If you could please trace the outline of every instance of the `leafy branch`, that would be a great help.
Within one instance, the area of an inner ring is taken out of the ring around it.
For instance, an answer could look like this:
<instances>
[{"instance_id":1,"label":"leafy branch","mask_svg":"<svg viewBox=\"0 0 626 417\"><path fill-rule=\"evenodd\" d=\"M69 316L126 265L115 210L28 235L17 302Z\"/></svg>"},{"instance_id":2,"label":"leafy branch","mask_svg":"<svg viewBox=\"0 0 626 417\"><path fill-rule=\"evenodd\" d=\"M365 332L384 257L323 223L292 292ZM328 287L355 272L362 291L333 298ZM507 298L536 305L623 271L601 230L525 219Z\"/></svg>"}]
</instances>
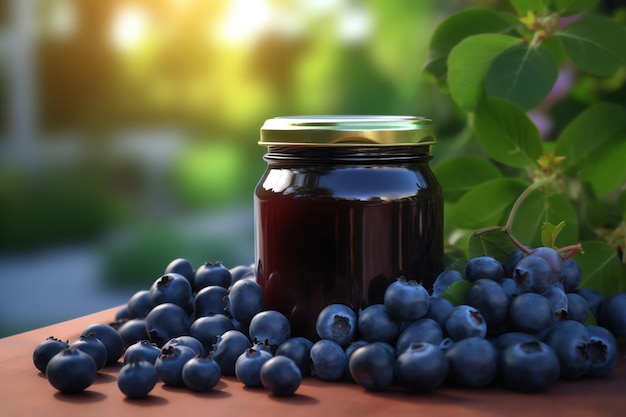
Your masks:
<instances>
[{"instance_id":1,"label":"leafy branch","mask_svg":"<svg viewBox=\"0 0 626 417\"><path fill-rule=\"evenodd\" d=\"M430 46L430 58L424 72L465 114L471 139L463 142L468 155L444 158L435 166L435 172L443 186L446 209L446 232L449 238L468 232L467 248L457 248L468 257L487 254L503 259L513 248L552 246L565 256L577 259L586 277L584 284L608 294L626 290L626 225L626 171L622 163L626 158L626 109L622 104L605 99L601 93L587 94L592 97L566 114L551 134L530 114L542 112L545 118L556 117L550 112L558 101L571 103L582 90L592 88L610 77L613 91L626 91L626 28L612 17L598 14L592 11L598 0L510 0L513 12L500 12L489 9L471 8L458 12L442 22L433 34ZM563 75L574 74L569 81Z\"/></svg>"}]
</instances>

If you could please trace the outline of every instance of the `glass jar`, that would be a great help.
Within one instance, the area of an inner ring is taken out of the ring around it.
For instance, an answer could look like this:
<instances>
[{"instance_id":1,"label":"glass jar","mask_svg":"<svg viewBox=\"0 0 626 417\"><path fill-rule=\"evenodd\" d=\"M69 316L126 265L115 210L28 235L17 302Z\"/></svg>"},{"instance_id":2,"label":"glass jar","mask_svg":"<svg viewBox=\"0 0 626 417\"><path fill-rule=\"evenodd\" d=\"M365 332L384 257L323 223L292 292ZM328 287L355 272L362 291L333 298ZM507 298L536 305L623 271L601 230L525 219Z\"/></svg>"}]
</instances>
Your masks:
<instances>
[{"instance_id":1,"label":"glass jar","mask_svg":"<svg viewBox=\"0 0 626 417\"><path fill-rule=\"evenodd\" d=\"M255 252L257 281L264 290L265 308L283 312L291 322L292 334L316 340L315 321L318 313L329 303L344 303L356 311L382 301L386 287L400 276L420 282L428 289L443 268L443 201L441 188L430 167L430 147L435 141L431 121L423 118L403 116L318 116L314 117L282 117L267 120L261 129L260 144L269 147L264 158L268 165L255 190L254 206L255 220Z\"/></svg>"}]
</instances>

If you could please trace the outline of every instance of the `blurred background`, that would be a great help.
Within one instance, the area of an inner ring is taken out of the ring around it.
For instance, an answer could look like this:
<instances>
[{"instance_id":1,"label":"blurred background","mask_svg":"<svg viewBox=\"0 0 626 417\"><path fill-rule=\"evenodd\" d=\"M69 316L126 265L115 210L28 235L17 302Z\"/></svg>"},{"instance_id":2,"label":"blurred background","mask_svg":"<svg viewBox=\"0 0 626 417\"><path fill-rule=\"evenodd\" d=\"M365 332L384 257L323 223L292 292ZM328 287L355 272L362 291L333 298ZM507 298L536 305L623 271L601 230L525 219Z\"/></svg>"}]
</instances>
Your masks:
<instances>
[{"instance_id":1,"label":"blurred background","mask_svg":"<svg viewBox=\"0 0 626 417\"><path fill-rule=\"evenodd\" d=\"M265 168L264 149L257 144L259 129L265 119L282 115L317 114L400 114L428 116L436 121L440 143L436 146L434 164L446 153L446 137L454 136L463 125L448 98L422 77L430 37L438 22L458 10L470 6L506 7L502 1L373 0L0 0L0 337L126 303L135 290L147 288L173 259L184 256L196 265L206 261L220 261L228 267L253 262L252 191Z\"/></svg>"},{"instance_id":2,"label":"blurred background","mask_svg":"<svg viewBox=\"0 0 626 417\"><path fill-rule=\"evenodd\" d=\"M125 303L135 290L148 288L171 260L183 256L197 265L206 261L220 261L228 267L254 262L252 196L256 183L265 169L264 149L256 143L264 119L282 115L313 114L404 114L429 116L445 127L450 107L445 96L420 79L430 36L439 20L469 3L464 1L242 0L0 0L0 337L57 322Z\"/></svg>"}]
</instances>

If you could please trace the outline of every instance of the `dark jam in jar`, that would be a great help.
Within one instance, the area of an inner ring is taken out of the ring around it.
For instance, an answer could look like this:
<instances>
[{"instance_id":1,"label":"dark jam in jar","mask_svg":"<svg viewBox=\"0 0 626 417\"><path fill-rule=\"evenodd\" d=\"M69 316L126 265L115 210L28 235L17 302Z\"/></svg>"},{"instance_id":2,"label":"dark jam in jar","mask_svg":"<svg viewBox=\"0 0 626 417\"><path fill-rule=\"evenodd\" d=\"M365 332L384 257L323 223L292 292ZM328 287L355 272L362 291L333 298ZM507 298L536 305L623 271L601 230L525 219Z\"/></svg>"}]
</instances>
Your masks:
<instances>
[{"instance_id":1,"label":"dark jam in jar","mask_svg":"<svg viewBox=\"0 0 626 417\"><path fill-rule=\"evenodd\" d=\"M343 303L357 311L369 305L383 302L384 291L390 283L400 276L420 282L429 290L437 275L443 268L443 202L441 188L429 166L430 146L434 141L431 124L427 119L397 116L369 116L321 117L307 118L296 117L269 119L261 130L261 144L269 147L265 159L269 166L255 189L255 242L257 281L264 290L265 309L279 310L291 320L292 334L316 339L315 322L318 313L329 303Z\"/></svg>"}]
</instances>

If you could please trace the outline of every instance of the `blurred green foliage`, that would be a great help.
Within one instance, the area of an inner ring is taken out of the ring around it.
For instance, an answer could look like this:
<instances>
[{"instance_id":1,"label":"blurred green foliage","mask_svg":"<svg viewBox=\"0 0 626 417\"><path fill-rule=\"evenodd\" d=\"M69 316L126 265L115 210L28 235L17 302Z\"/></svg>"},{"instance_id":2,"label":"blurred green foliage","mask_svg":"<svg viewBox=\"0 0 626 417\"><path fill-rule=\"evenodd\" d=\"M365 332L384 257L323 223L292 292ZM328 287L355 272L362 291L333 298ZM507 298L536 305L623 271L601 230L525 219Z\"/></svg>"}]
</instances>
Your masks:
<instances>
[{"instance_id":1,"label":"blurred green foliage","mask_svg":"<svg viewBox=\"0 0 626 417\"><path fill-rule=\"evenodd\" d=\"M26 251L67 242L101 241L107 234L121 230L127 237L122 243L103 239L111 276L118 280L152 278L166 258L184 255L202 263L223 245L234 248L245 246L240 242L224 244L222 235L186 238L177 226L180 220L203 213L223 212L233 205L251 206L253 189L264 168L263 148L257 145L259 129L266 118L303 114L405 114L431 117L437 126L439 143L434 147L434 167L457 156L485 158L485 153L466 128L467 114L435 84L423 79L430 40L439 23L463 9L486 7L489 13L513 11L509 0L397 1L239 0L188 1L184 0L40 0L32 3L34 81L36 108L32 112L37 137L30 156L3 154L0 181L0 251ZM611 81L581 75L569 94L550 109L555 132L600 97L624 103L624 88L611 88ZM2 2L0 25L7 28L16 23L12 8L19 0ZM248 248L243 256L214 254L226 262L248 262ZM26 139L13 136L11 119L1 125L8 142ZM70 155L59 158L68 145L56 137L71 132ZM613 1L599 1L596 8L614 12L617 8ZM446 234L453 241L454 221L447 210ZM514 168L498 164L498 176L517 172ZM11 88L10 73L0 86L3 95ZM124 135L127 131L145 132L139 141ZM455 191L458 197L473 186L468 183ZM468 27L466 35L487 29ZM475 182L491 178L491 169ZM2 118L9 112L2 106Z\"/></svg>"},{"instance_id":2,"label":"blurred green foliage","mask_svg":"<svg viewBox=\"0 0 626 417\"><path fill-rule=\"evenodd\" d=\"M37 29L33 41L36 110L32 110L37 135L31 158L4 156L0 202L0 249L12 251L30 250L69 241L97 240L115 228L133 228L150 219L161 222L199 212L209 212L234 204L251 205L253 188L264 169L263 148L257 145L259 128L266 118L290 114L415 114L433 117L446 131L457 119L447 100L419 76L427 54L428 40L436 22L466 3L400 0L391 2L339 0L332 2L266 0L250 3L238 1L111 0L107 1L52 0L33 2L30 19ZM58 158L58 149L69 146L55 138L68 132L75 136L70 158ZM19 23L14 15L17 2L9 2L7 26ZM174 127L176 132L169 139L149 138ZM125 135L128 130L142 132L147 138L136 140Z\"/></svg>"}]
</instances>

